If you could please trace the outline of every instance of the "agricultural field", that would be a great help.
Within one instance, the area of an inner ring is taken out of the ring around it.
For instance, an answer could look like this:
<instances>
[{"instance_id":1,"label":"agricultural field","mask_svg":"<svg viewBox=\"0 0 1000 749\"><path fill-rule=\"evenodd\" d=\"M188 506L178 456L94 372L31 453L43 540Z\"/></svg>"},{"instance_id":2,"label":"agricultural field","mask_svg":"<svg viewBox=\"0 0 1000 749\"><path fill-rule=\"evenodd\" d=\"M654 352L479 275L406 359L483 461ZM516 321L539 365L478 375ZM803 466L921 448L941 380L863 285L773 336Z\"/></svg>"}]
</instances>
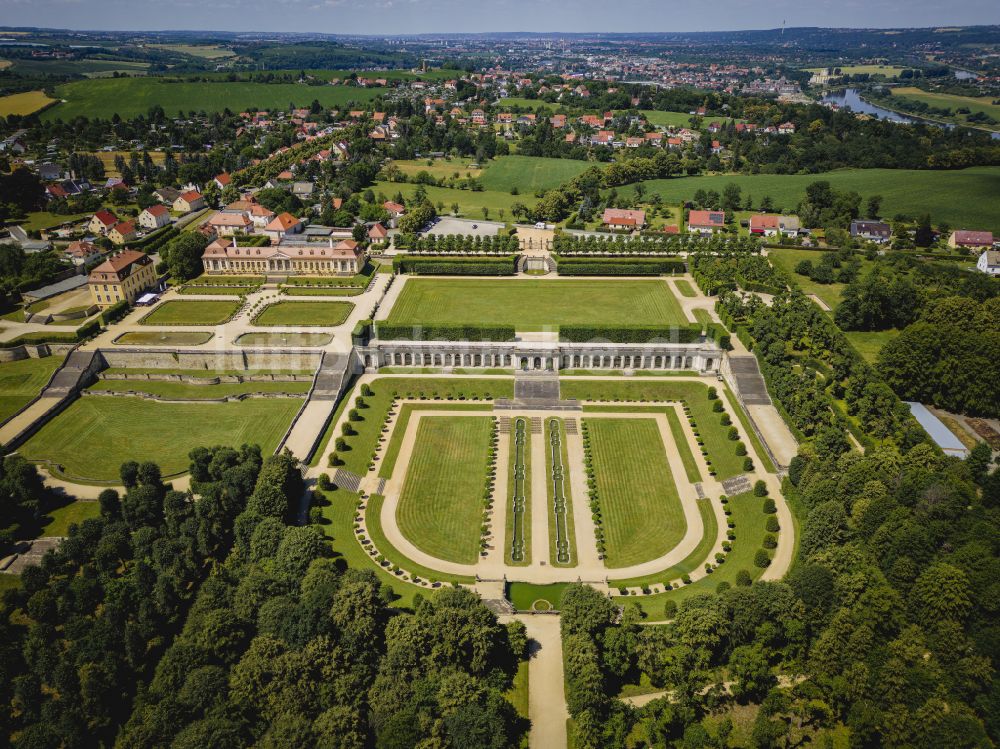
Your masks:
<instances>
[{"instance_id":1,"label":"agricultural field","mask_svg":"<svg viewBox=\"0 0 1000 749\"><path fill-rule=\"evenodd\" d=\"M159 305L150 313L141 319L141 323L145 325L219 325L229 320L239 308L241 303L237 300L169 300Z\"/></svg>"},{"instance_id":2,"label":"agricultural field","mask_svg":"<svg viewBox=\"0 0 1000 749\"><path fill-rule=\"evenodd\" d=\"M531 209L537 201L533 193L524 193L517 195L491 190L477 191L431 186L422 186L410 183L398 183L386 181L379 181L372 187L374 191L390 197L400 193L407 201L411 201L418 187L423 187L429 200L437 207L439 214L451 214L453 205L458 204L457 216L475 219L484 218L483 209L488 210L488 219L503 219L512 220L511 207L518 202Z\"/></svg>"},{"instance_id":3,"label":"agricultural field","mask_svg":"<svg viewBox=\"0 0 1000 749\"><path fill-rule=\"evenodd\" d=\"M224 403L164 403L136 398L88 396L78 399L31 438L19 451L31 461L45 461L61 466L67 476L98 482L116 481L121 462L129 459L158 462L165 476L185 472L189 464L188 451L199 445L224 445L259 444L265 456L274 450L301 404L299 398L255 399Z\"/></svg>"},{"instance_id":4,"label":"agricultural field","mask_svg":"<svg viewBox=\"0 0 1000 749\"><path fill-rule=\"evenodd\" d=\"M397 513L400 529L414 545L429 554L451 561L470 564L475 563L479 554L488 449L492 426L492 418L479 416L441 417L423 417L417 430L417 441L402 489Z\"/></svg>"},{"instance_id":5,"label":"agricultural field","mask_svg":"<svg viewBox=\"0 0 1000 749\"><path fill-rule=\"evenodd\" d=\"M41 91L32 91L0 97L0 116L19 115L28 115L36 112L54 101Z\"/></svg>"},{"instance_id":6,"label":"agricultural field","mask_svg":"<svg viewBox=\"0 0 1000 749\"><path fill-rule=\"evenodd\" d=\"M969 109L971 114L984 113L996 120L1000 120L1000 104L994 103L998 100L992 96L973 97L926 91L915 87L901 87L891 89L893 99L907 100L920 102L936 108L948 108L954 111L961 108ZM966 122L966 115L955 113L954 118L961 122ZM995 124L992 129L998 129Z\"/></svg>"},{"instance_id":7,"label":"agricultural field","mask_svg":"<svg viewBox=\"0 0 1000 749\"><path fill-rule=\"evenodd\" d=\"M841 75L853 75L866 74L874 76L881 75L887 78L896 78L904 69L903 67L891 65L873 64L875 65L838 65L826 67L822 67L806 68L805 70L812 73L824 73L829 70L834 68L839 69Z\"/></svg>"},{"instance_id":8,"label":"agricultural field","mask_svg":"<svg viewBox=\"0 0 1000 749\"><path fill-rule=\"evenodd\" d=\"M516 186L521 194L533 195L536 191L553 189L596 164L592 162L577 160L510 155L498 157L486 165L481 180L487 191L509 192Z\"/></svg>"},{"instance_id":9,"label":"agricultural field","mask_svg":"<svg viewBox=\"0 0 1000 749\"><path fill-rule=\"evenodd\" d=\"M154 106L161 106L171 117L179 111L217 112L227 108L236 112L249 108L287 108L290 102L305 107L316 99L325 107L339 107L351 102L365 103L386 90L375 88L362 89L336 86L307 87L295 84L270 84L222 81L210 84L167 81L159 78L121 78L76 81L56 87L56 94L64 102L43 113L44 120L69 119L80 117L109 119L115 113L126 119L145 114Z\"/></svg>"},{"instance_id":10,"label":"agricultural field","mask_svg":"<svg viewBox=\"0 0 1000 749\"><path fill-rule=\"evenodd\" d=\"M658 426L654 419L636 419L590 418L585 421L590 437L594 476L596 481L606 538L606 567L611 568L625 567L657 558L670 550L683 538L687 526Z\"/></svg>"},{"instance_id":11,"label":"agricultural field","mask_svg":"<svg viewBox=\"0 0 1000 749\"><path fill-rule=\"evenodd\" d=\"M690 199L698 189L722 191L731 182L741 187L743 196L752 196L755 206L765 196L770 196L779 209L793 210L804 197L806 185L818 180L827 180L835 190L855 190L864 198L877 194L883 196L882 214L890 218L897 214L913 216L928 212L934 222L943 221L953 227L975 228L1000 233L1000 213L994 209L1000 200L1000 167L973 167L963 170L941 171L874 169L847 169L808 175L712 175L645 181L646 199L656 192L667 202L675 204ZM618 194L630 195L631 187L618 187Z\"/></svg>"},{"instance_id":12,"label":"agricultural field","mask_svg":"<svg viewBox=\"0 0 1000 749\"><path fill-rule=\"evenodd\" d=\"M0 363L0 423L9 418L39 394L57 368L62 364L63 356L54 355L46 357L25 359L18 361Z\"/></svg>"},{"instance_id":13,"label":"agricultural field","mask_svg":"<svg viewBox=\"0 0 1000 749\"><path fill-rule=\"evenodd\" d=\"M653 280L597 281L589 280L504 280L432 279L410 278L389 314L391 324L417 325L424 324L506 324L525 331L552 329L563 324L596 325L686 325L687 321L678 303L664 282Z\"/></svg>"},{"instance_id":14,"label":"agricultural field","mask_svg":"<svg viewBox=\"0 0 1000 749\"><path fill-rule=\"evenodd\" d=\"M254 325L263 326L333 327L343 324L348 318L355 306L350 302L330 301L281 301L267 306L253 321Z\"/></svg>"}]
</instances>

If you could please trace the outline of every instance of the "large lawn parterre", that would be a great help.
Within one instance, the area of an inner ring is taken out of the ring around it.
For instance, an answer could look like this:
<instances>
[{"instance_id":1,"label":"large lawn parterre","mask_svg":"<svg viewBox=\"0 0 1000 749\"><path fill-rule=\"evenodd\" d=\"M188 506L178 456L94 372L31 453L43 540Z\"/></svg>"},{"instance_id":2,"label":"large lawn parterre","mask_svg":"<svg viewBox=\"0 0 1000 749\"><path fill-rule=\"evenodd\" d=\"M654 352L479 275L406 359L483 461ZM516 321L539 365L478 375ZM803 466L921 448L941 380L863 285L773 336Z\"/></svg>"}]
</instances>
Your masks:
<instances>
[{"instance_id":1,"label":"large lawn parterre","mask_svg":"<svg viewBox=\"0 0 1000 749\"><path fill-rule=\"evenodd\" d=\"M265 326L274 326L335 327L344 323L352 312L354 306L351 302L329 301L282 301L267 306L254 320L254 325Z\"/></svg>"},{"instance_id":2,"label":"large lawn parterre","mask_svg":"<svg viewBox=\"0 0 1000 749\"><path fill-rule=\"evenodd\" d=\"M302 403L300 399L255 399L225 403L162 403L138 398L89 396L78 399L31 438L19 452L32 461L47 461L63 466L66 476L99 482L116 481L121 463L127 460L154 461L160 465L164 475L178 474L187 470L189 463L188 453L196 446L258 444L265 456L273 451Z\"/></svg>"},{"instance_id":3,"label":"large lawn parterre","mask_svg":"<svg viewBox=\"0 0 1000 749\"><path fill-rule=\"evenodd\" d=\"M486 280L410 278L389 314L389 323L408 325L467 324L507 324L524 331L551 329L564 324L597 325L685 325L687 321L678 303L665 282L657 280L598 281L594 280Z\"/></svg>"},{"instance_id":4,"label":"large lawn parterre","mask_svg":"<svg viewBox=\"0 0 1000 749\"><path fill-rule=\"evenodd\" d=\"M170 300L161 304L140 321L145 325L218 325L227 322L241 306L241 302L237 300Z\"/></svg>"},{"instance_id":5,"label":"large lawn parterre","mask_svg":"<svg viewBox=\"0 0 1000 749\"><path fill-rule=\"evenodd\" d=\"M32 358L0 364L0 423L9 418L40 393L53 373L62 364L63 356L54 355L42 358Z\"/></svg>"},{"instance_id":6,"label":"large lawn parterre","mask_svg":"<svg viewBox=\"0 0 1000 749\"><path fill-rule=\"evenodd\" d=\"M612 418L591 418L585 420L591 444L594 477L596 481L606 540L606 566L610 568L625 567L657 558L672 549L683 537L687 526L658 426L654 419Z\"/></svg>"},{"instance_id":7,"label":"large lawn parterre","mask_svg":"<svg viewBox=\"0 0 1000 749\"><path fill-rule=\"evenodd\" d=\"M492 425L492 418L479 416L457 417L434 416L422 418L417 430L417 440L402 489L397 513L400 529L414 545L427 553L453 562L474 564L479 555L488 452Z\"/></svg>"}]
</instances>

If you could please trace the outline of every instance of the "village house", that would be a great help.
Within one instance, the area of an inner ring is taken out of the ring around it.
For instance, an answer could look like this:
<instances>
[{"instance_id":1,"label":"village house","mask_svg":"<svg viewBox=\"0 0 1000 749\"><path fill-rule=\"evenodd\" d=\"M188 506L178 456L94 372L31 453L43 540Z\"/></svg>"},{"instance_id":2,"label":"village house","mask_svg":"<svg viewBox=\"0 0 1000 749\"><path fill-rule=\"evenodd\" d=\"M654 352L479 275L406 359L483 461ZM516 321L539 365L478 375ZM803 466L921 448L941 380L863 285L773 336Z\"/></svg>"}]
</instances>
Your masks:
<instances>
[{"instance_id":1,"label":"village house","mask_svg":"<svg viewBox=\"0 0 1000 749\"><path fill-rule=\"evenodd\" d=\"M850 234L853 239L860 239L873 242L880 244L889 241L892 235L892 230L890 225L886 223L875 221L856 220L851 222L850 229Z\"/></svg>"},{"instance_id":2,"label":"village house","mask_svg":"<svg viewBox=\"0 0 1000 749\"><path fill-rule=\"evenodd\" d=\"M948 245L953 248L985 249L992 248L994 242L994 238L992 232L986 231L962 230L956 230L949 236Z\"/></svg>"},{"instance_id":3,"label":"village house","mask_svg":"<svg viewBox=\"0 0 1000 749\"><path fill-rule=\"evenodd\" d=\"M978 259L976 267L979 271L995 277L1000 277L1000 250L994 250L990 249L983 252Z\"/></svg>"},{"instance_id":4,"label":"village house","mask_svg":"<svg viewBox=\"0 0 1000 749\"><path fill-rule=\"evenodd\" d=\"M271 237L272 241L279 242L287 235L292 234L299 234L302 230L302 224L300 220L289 213L285 212L278 215L265 227L264 232L267 236Z\"/></svg>"},{"instance_id":5,"label":"village house","mask_svg":"<svg viewBox=\"0 0 1000 749\"><path fill-rule=\"evenodd\" d=\"M170 224L171 220L169 209L165 206L161 204L157 204L144 209L138 216L138 225L144 229L149 230L154 230Z\"/></svg>"},{"instance_id":6,"label":"village house","mask_svg":"<svg viewBox=\"0 0 1000 749\"><path fill-rule=\"evenodd\" d=\"M175 212L182 213L189 213L202 210L206 207L204 197L197 191L191 190L181 194L174 202L172 207Z\"/></svg>"},{"instance_id":7,"label":"village house","mask_svg":"<svg viewBox=\"0 0 1000 749\"><path fill-rule=\"evenodd\" d=\"M75 266L84 265L92 259L102 254L101 249L91 242L84 240L80 240L69 243L64 252L67 258L71 260Z\"/></svg>"},{"instance_id":8,"label":"village house","mask_svg":"<svg viewBox=\"0 0 1000 749\"><path fill-rule=\"evenodd\" d=\"M226 211L217 213L210 218L208 223L214 228L219 236L231 236L239 234L247 234L253 232L253 223L246 213L240 212L238 213Z\"/></svg>"},{"instance_id":9,"label":"village house","mask_svg":"<svg viewBox=\"0 0 1000 749\"><path fill-rule=\"evenodd\" d=\"M239 247L237 238L230 240L220 239L207 246L202 257L205 274L247 275L296 275L349 276L357 274L363 264L364 254L355 240L344 240L335 244L332 238L326 245L319 243L291 243L268 247Z\"/></svg>"},{"instance_id":10,"label":"village house","mask_svg":"<svg viewBox=\"0 0 1000 749\"><path fill-rule=\"evenodd\" d=\"M707 234L712 234L725 229L725 213L721 211L703 210L691 210L689 214L687 225L688 231L692 233Z\"/></svg>"},{"instance_id":11,"label":"village house","mask_svg":"<svg viewBox=\"0 0 1000 749\"><path fill-rule=\"evenodd\" d=\"M791 237L796 237L800 230L800 222L798 216L789 216L774 214L755 214L750 217L749 228L751 234L768 237L780 235Z\"/></svg>"},{"instance_id":12,"label":"village house","mask_svg":"<svg viewBox=\"0 0 1000 749\"><path fill-rule=\"evenodd\" d=\"M137 236L137 229L134 223L126 220L115 225L106 235L111 242L116 245L123 245L130 241L134 240Z\"/></svg>"},{"instance_id":13,"label":"village house","mask_svg":"<svg viewBox=\"0 0 1000 749\"><path fill-rule=\"evenodd\" d=\"M92 234L104 236L120 221L113 212L103 209L96 212L88 224L88 231Z\"/></svg>"},{"instance_id":14,"label":"village house","mask_svg":"<svg viewBox=\"0 0 1000 749\"><path fill-rule=\"evenodd\" d=\"M133 250L123 250L107 259L92 270L88 278L88 284L94 303L105 308L123 300L132 304L141 293L155 287L158 282L152 259L146 254Z\"/></svg>"},{"instance_id":15,"label":"village house","mask_svg":"<svg viewBox=\"0 0 1000 749\"><path fill-rule=\"evenodd\" d=\"M640 229L645 226L646 222L645 210L629 210L623 209L607 208L604 212L602 220L603 225L613 230L619 230L626 229L631 230Z\"/></svg>"}]
</instances>

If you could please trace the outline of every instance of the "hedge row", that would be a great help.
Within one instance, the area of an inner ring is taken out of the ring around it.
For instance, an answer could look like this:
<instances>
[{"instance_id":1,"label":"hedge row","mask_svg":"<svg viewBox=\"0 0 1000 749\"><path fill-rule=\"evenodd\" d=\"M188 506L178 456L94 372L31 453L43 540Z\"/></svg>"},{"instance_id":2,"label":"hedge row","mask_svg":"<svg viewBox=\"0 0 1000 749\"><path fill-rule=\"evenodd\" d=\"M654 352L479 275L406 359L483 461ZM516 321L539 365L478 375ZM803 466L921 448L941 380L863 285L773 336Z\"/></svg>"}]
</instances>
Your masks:
<instances>
[{"instance_id":1,"label":"hedge row","mask_svg":"<svg viewBox=\"0 0 1000 749\"><path fill-rule=\"evenodd\" d=\"M412 341L433 340L460 341L504 342L513 340L515 336L514 326L498 325L427 325L421 326L399 325L381 321L375 325L376 337L381 340L408 340Z\"/></svg>"},{"instance_id":2,"label":"hedge row","mask_svg":"<svg viewBox=\"0 0 1000 749\"><path fill-rule=\"evenodd\" d=\"M393 270L397 273L408 273L418 275L462 275L485 276L508 276L516 274L516 257L512 255L503 257L491 258L486 257L462 258L425 256L420 257L410 256L397 256L393 261Z\"/></svg>"},{"instance_id":3,"label":"hedge row","mask_svg":"<svg viewBox=\"0 0 1000 749\"><path fill-rule=\"evenodd\" d=\"M647 259L639 258L619 259L612 258L602 259L594 258L583 260L559 258L557 265L559 275L598 276L604 275L615 276L652 276L666 274L684 273L686 269L686 263L680 259L668 260L653 258Z\"/></svg>"}]
</instances>

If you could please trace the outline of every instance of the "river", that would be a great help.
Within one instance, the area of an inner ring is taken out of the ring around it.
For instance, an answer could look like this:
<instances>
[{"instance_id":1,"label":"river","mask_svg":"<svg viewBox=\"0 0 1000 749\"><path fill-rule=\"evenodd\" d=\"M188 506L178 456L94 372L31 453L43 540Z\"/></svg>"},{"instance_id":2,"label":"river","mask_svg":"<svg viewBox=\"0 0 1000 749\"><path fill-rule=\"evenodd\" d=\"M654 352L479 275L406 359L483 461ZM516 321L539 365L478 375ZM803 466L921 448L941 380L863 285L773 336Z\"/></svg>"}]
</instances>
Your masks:
<instances>
[{"instance_id":1,"label":"river","mask_svg":"<svg viewBox=\"0 0 1000 749\"><path fill-rule=\"evenodd\" d=\"M908 124L916 124L920 123L936 125L951 128L955 126L950 123L942 123L907 115L892 111L863 99L856 88L846 88L827 93L821 100L822 102L833 103L842 108L846 108L857 113L864 113L894 122ZM991 138L1000 140L1000 133L991 131Z\"/></svg>"}]
</instances>

